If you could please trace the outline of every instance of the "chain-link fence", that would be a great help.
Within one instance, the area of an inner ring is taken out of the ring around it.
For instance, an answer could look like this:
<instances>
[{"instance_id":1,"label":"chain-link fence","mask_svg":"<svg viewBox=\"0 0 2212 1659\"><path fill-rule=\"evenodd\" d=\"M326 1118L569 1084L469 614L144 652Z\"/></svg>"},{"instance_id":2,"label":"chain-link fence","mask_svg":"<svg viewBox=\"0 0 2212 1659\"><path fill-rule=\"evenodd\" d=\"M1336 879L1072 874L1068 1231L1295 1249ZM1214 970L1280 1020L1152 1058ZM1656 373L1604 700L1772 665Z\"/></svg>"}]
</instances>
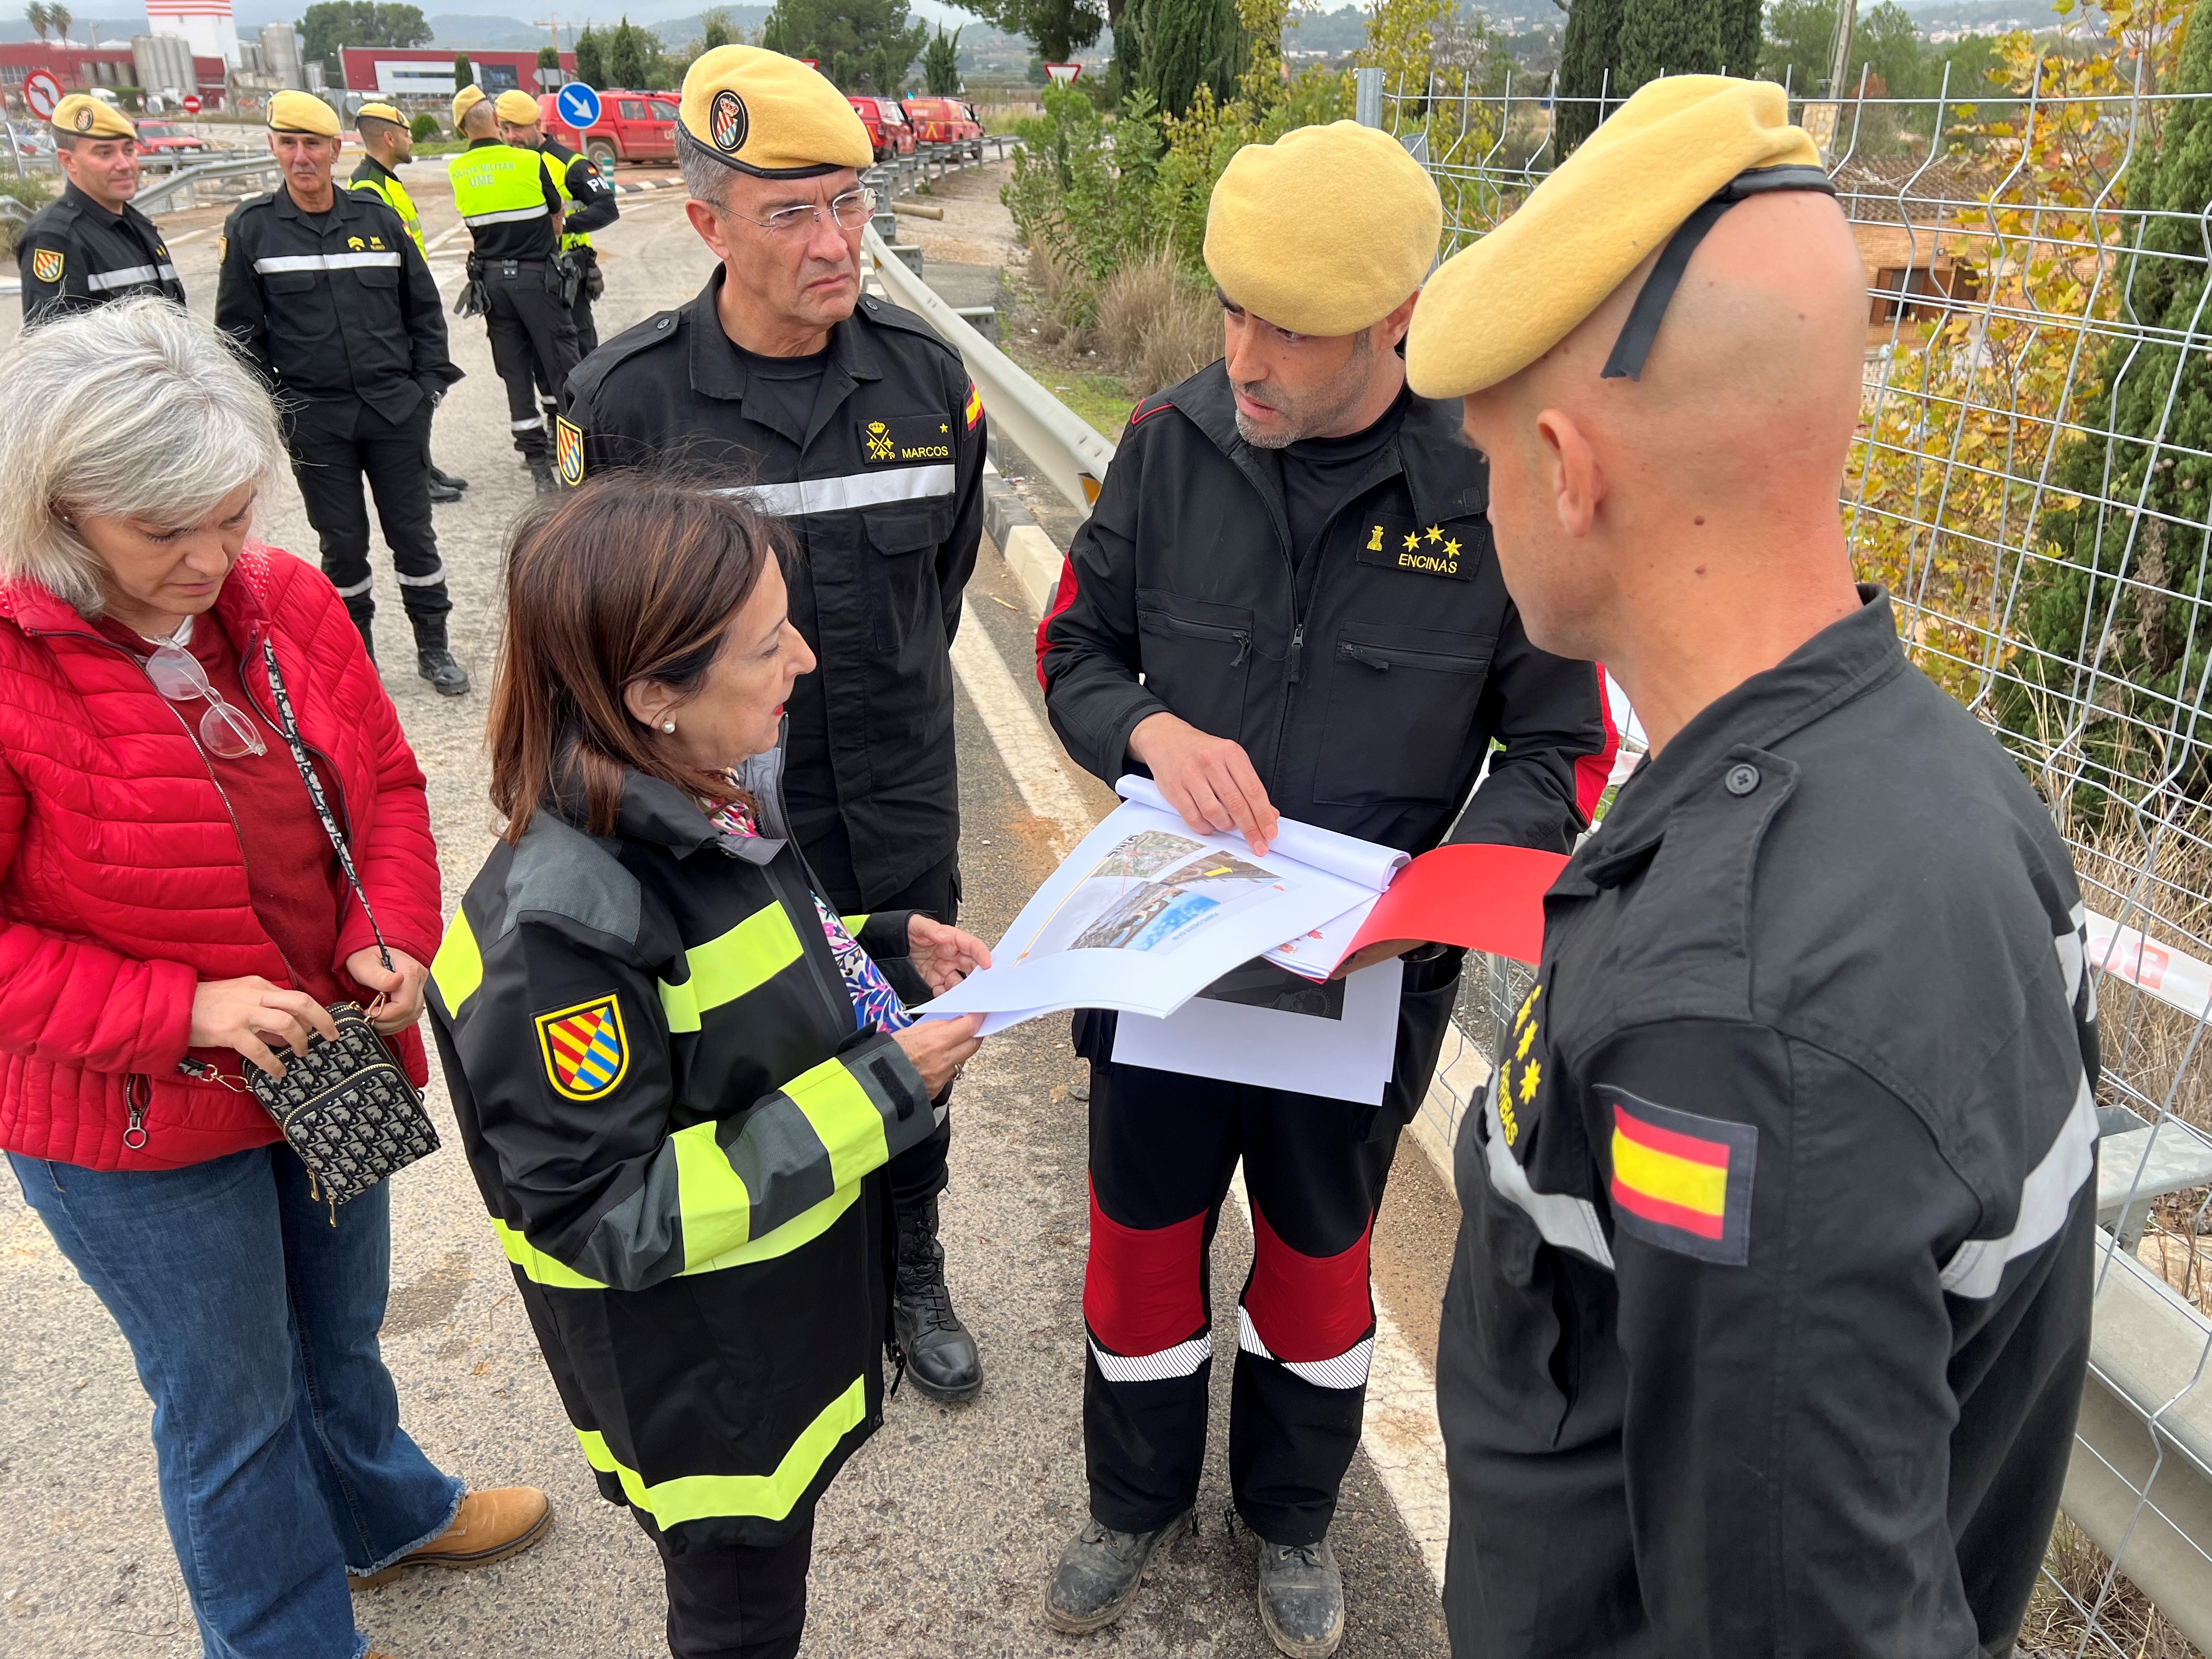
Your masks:
<instances>
[{"instance_id":1,"label":"chain-link fence","mask_svg":"<svg viewBox=\"0 0 2212 1659\"><path fill-rule=\"evenodd\" d=\"M1790 100L1827 158L1865 268L1869 298L1863 415L1840 503L1862 576L1889 586L1914 659L2002 736L2043 795L2074 849L2087 898L2102 1012L2100 1243L2093 1370L2061 1528L2021 1650L2142 1656L2212 1646L2212 1084L2203 1039L2212 999L2212 734L2203 716L2212 659L2207 536L2212 530L2212 98L2151 93L2152 58L2116 39L2106 56L2039 57L2020 36L2008 82L1923 98ZM1498 223L1618 101L1557 100L1542 82L1471 96L1448 74L1392 87L1370 70L1361 115L1394 131L1431 171L1446 201L1447 254ZM1461 1008L1471 1048L1489 1051L1524 991L1527 970L1493 963Z\"/></svg>"}]
</instances>

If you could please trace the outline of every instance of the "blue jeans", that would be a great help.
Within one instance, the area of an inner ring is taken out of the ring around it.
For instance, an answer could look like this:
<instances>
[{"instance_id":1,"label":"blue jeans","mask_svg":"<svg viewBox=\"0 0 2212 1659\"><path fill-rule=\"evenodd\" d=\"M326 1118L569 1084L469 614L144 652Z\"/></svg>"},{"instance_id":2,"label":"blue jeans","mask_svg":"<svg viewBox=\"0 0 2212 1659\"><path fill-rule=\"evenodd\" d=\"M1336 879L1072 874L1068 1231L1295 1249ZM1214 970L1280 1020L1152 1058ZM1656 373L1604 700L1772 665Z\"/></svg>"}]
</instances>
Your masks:
<instances>
[{"instance_id":1,"label":"blue jeans","mask_svg":"<svg viewBox=\"0 0 2212 1659\"><path fill-rule=\"evenodd\" d=\"M153 1430L163 1510L208 1659L361 1659L368 1644L355 1626L346 1575L373 1573L443 1532L457 1513L465 1484L438 1471L398 1425L397 1393L377 1346L389 1288L389 1190L381 1184L336 1212L311 1196L303 1165L281 1145L171 1171L100 1171L9 1154L19 1183L60 1249L119 1323L155 1409Z\"/></svg>"}]
</instances>

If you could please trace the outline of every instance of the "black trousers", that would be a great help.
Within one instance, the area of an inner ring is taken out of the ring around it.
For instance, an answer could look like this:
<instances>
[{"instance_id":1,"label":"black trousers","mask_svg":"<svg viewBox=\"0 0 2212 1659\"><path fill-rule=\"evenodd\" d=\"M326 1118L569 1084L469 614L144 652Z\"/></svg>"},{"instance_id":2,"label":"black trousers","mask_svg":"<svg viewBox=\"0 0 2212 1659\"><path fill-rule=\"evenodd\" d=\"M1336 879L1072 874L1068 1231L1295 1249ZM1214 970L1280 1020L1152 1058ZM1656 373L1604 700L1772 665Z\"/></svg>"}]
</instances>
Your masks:
<instances>
[{"instance_id":1,"label":"black trousers","mask_svg":"<svg viewBox=\"0 0 2212 1659\"><path fill-rule=\"evenodd\" d=\"M807 1579L812 1544L813 1516L809 1510L803 1531L786 1544L769 1548L727 1546L675 1553L654 1528L646 1528L661 1553L668 1601L667 1638L672 1659L790 1659L799 1652L805 1622Z\"/></svg>"},{"instance_id":2,"label":"black trousers","mask_svg":"<svg viewBox=\"0 0 2212 1659\"><path fill-rule=\"evenodd\" d=\"M562 304L556 287L548 287L550 267L545 262L486 261L482 268L489 297L488 332L495 369L506 388L515 446L532 465L550 463L548 422L533 394L534 383L543 381L555 398L580 358L574 324L569 307Z\"/></svg>"},{"instance_id":3,"label":"black trousers","mask_svg":"<svg viewBox=\"0 0 2212 1659\"><path fill-rule=\"evenodd\" d=\"M374 616L373 575L368 556L370 527L363 492L364 478L396 564L404 611L412 618L428 622L445 617L452 608L433 524L428 490L430 407L426 399L406 421L393 422L366 404L318 404L295 414L287 425L289 453L309 521L318 534L322 567L357 621Z\"/></svg>"},{"instance_id":4,"label":"black trousers","mask_svg":"<svg viewBox=\"0 0 2212 1659\"><path fill-rule=\"evenodd\" d=\"M950 1182L947 1167L951 1124L949 1109L947 1117L929 1136L892 1158L886 1169L887 1179L895 1207L907 1211L943 1191ZM878 911L918 909L948 925L957 925L961 894L957 852L922 872L900 891L872 908ZM838 825L828 838L803 849L808 864L824 890L823 894L843 915L855 913L860 906L860 888L845 831ZM894 987L905 1000L927 999L927 987L895 982Z\"/></svg>"},{"instance_id":5,"label":"black trousers","mask_svg":"<svg viewBox=\"0 0 2212 1659\"><path fill-rule=\"evenodd\" d=\"M1375 1325L1369 1279L1370 1237L1401 1131L1426 1092L1457 989L1458 955L1407 968L1393 1076L1381 1108L1114 1063L1112 1018L1091 1012L1077 1016L1077 1049L1092 1061L1090 1110L1091 1240L1083 1301L1087 1330L1084 1424L1092 1516L1117 1531L1154 1530L1194 1504L1205 1454L1212 1354L1210 1248L1232 1176L1241 1158L1255 1231L1255 1263L1241 1291L1230 1431L1230 1473L1237 1511L1259 1537L1283 1545L1317 1542L1329 1528L1340 1486L1359 1439Z\"/></svg>"},{"instance_id":6,"label":"black trousers","mask_svg":"<svg viewBox=\"0 0 2212 1659\"><path fill-rule=\"evenodd\" d=\"M589 356L597 349L599 339L592 311L592 303L580 284L576 298L570 309L578 339L578 361ZM549 386L542 376L534 373L533 377L542 406L547 412L554 411L557 404L558 386Z\"/></svg>"}]
</instances>

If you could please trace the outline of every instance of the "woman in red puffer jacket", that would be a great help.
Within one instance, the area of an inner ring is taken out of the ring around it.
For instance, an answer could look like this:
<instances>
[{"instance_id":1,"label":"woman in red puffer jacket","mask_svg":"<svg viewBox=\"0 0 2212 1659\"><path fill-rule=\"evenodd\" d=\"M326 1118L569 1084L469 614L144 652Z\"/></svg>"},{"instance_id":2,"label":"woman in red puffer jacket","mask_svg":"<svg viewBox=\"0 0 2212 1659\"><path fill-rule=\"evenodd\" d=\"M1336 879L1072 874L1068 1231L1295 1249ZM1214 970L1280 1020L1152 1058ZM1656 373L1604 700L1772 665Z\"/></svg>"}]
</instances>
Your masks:
<instances>
[{"instance_id":1,"label":"woman in red puffer jacket","mask_svg":"<svg viewBox=\"0 0 2212 1659\"><path fill-rule=\"evenodd\" d=\"M440 882L422 775L345 606L319 570L246 539L258 492L276 478L284 453L270 398L220 335L163 301L131 301L44 325L0 358L0 969L11 1017L0 1029L0 1147L56 1243L121 1325L151 1397L162 1507L209 1653L360 1659L348 1583L419 1563L469 1566L526 1546L550 1519L543 1495L526 1488L475 1494L434 1467L398 1425L396 1392L376 1346L389 1282L389 1186L328 1206L242 1079L248 1065L272 1073L332 1025L325 1004L385 999L372 1017L418 1085L427 1074L416 1021L441 931ZM279 726L264 651L268 647L390 952L387 969Z\"/></svg>"}]
</instances>

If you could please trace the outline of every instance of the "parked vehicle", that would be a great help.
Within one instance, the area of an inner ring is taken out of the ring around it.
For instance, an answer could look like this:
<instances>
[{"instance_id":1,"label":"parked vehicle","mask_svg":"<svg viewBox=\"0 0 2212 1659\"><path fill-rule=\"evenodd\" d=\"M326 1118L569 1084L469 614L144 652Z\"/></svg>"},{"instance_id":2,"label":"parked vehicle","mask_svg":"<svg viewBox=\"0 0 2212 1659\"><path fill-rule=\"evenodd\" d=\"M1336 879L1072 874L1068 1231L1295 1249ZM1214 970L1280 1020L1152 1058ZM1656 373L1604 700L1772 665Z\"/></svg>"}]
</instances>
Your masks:
<instances>
[{"instance_id":1,"label":"parked vehicle","mask_svg":"<svg viewBox=\"0 0 2212 1659\"><path fill-rule=\"evenodd\" d=\"M141 119L137 123L138 150L143 155L165 155L201 152L211 149L205 140L185 127L162 119Z\"/></svg>"},{"instance_id":2,"label":"parked vehicle","mask_svg":"<svg viewBox=\"0 0 2212 1659\"><path fill-rule=\"evenodd\" d=\"M916 144L915 131L898 101L894 98L852 94L848 100L867 129L877 161L913 153Z\"/></svg>"},{"instance_id":3,"label":"parked vehicle","mask_svg":"<svg viewBox=\"0 0 2212 1659\"><path fill-rule=\"evenodd\" d=\"M948 143L982 137L984 130L971 106L959 100L949 97L915 97L904 100L903 108L919 141L927 143Z\"/></svg>"},{"instance_id":4,"label":"parked vehicle","mask_svg":"<svg viewBox=\"0 0 2212 1659\"><path fill-rule=\"evenodd\" d=\"M609 88L600 94L602 110L600 122L584 132L570 125L560 116L555 94L542 94L538 100L544 131L557 142L586 154L604 169L617 162L674 161L677 154L676 135L678 111L673 94Z\"/></svg>"}]
</instances>

